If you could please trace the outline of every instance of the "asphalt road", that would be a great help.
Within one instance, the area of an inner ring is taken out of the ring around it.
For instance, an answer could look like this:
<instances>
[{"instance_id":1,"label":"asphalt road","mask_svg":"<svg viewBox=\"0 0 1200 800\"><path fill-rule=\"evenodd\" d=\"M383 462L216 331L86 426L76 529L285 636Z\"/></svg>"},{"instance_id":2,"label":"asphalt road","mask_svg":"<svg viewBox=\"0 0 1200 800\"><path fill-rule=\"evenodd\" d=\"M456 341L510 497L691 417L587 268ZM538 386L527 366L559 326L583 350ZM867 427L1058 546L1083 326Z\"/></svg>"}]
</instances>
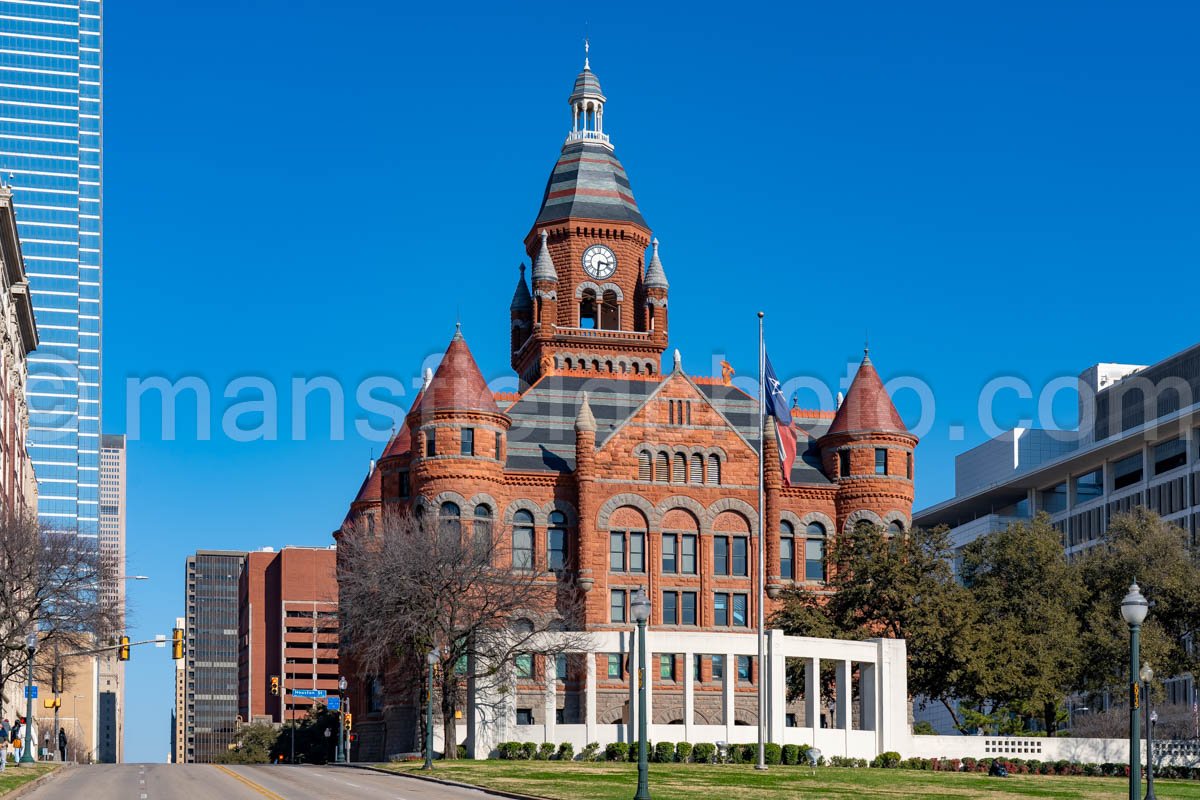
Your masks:
<instances>
[{"instance_id":1,"label":"asphalt road","mask_svg":"<svg viewBox=\"0 0 1200 800\"><path fill-rule=\"evenodd\" d=\"M208 765L131 764L127 765L96 765L73 767L24 796L22 800L218 800L359 800L485 800L496 796L481 791L460 789L410 778L340 767L292 766L224 766Z\"/></svg>"}]
</instances>

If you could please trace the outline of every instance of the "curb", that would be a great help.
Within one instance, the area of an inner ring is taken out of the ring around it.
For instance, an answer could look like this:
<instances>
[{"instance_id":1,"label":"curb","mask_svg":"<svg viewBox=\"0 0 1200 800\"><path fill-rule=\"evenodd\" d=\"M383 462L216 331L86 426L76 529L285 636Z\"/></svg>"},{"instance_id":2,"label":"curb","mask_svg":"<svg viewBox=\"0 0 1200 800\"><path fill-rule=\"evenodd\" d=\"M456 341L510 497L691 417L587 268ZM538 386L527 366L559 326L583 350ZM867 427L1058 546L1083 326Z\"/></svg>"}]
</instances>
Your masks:
<instances>
[{"instance_id":1,"label":"curb","mask_svg":"<svg viewBox=\"0 0 1200 800\"><path fill-rule=\"evenodd\" d=\"M402 778L409 778L426 782L457 788L479 791L514 800L550 800L546 797L517 793L501 789L497 789L440 778L427 775L414 774L410 772L402 772L360 763L342 763L330 765L342 768L358 769L380 773Z\"/></svg>"},{"instance_id":2,"label":"curb","mask_svg":"<svg viewBox=\"0 0 1200 800\"><path fill-rule=\"evenodd\" d=\"M19 786L7 793L0 795L5 800L15 800L31 792L36 788L52 780L66 771L67 766L61 766L33 780Z\"/></svg>"}]
</instances>

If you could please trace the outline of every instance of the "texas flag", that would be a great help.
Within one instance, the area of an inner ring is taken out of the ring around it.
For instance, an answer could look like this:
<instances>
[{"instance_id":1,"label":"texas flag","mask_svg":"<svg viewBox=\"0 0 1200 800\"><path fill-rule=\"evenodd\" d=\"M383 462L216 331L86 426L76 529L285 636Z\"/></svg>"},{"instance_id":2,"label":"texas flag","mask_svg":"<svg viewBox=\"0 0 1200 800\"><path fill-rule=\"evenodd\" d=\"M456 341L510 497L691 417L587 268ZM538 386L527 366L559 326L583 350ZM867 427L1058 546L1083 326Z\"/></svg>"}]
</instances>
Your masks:
<instances>
[{"instance_id":1,"label":"texas flag","mask_svg":"<svg viewBox=\"0 0 1200 800\"><path fill-rule=\"evenodd\" d=\"M765 410L768 415L775 418L777 439L783 480L784 485L790 486L790 476L797 452L797 438L791 422L791 413L780 382L777 378L769 359L764 352L764 380Z\"/></svg>"}]
</instances>

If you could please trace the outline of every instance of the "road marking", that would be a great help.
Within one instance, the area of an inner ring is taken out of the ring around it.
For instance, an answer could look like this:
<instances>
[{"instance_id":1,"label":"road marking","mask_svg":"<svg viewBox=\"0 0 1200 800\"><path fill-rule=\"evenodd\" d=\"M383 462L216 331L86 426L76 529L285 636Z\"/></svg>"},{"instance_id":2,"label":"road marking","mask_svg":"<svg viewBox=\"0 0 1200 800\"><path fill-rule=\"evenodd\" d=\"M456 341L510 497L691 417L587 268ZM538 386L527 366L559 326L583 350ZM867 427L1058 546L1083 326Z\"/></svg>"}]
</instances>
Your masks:
<instances>
[{"instance_id":1,"label":"road marking","mask_svg":"<svg viewBox=\"0 0 1200 800\"><path fill-rule=\"evenodd\" d=\"M213 765L218 769L242 783L270 800L285 800L287 799L265 788L237 773L221 765Z\"/></svg>"}]
</instances>

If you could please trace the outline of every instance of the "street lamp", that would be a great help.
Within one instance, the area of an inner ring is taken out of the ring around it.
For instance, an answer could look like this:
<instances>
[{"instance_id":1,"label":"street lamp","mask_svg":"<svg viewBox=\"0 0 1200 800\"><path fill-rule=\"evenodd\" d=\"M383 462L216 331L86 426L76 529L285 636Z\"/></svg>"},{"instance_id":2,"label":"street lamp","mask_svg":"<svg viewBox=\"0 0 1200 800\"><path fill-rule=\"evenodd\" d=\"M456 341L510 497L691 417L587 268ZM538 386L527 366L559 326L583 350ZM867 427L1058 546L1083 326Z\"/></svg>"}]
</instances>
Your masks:
<instances>
[{"instance_id":1,"label":"street lamp","mask_svg":"<svg viewBox=\"0 0 1200 800\"><path fill-rule=\"evenodd\" d=\"M1140 795L1141 772L1140 763L1140 720L1138 711L1140 706L1139 665L1139 646L1140 628L1148 613L1149 605L1135 581L1121 603L1121 615L1130 628L1130 743L1129 762L1130 766L1129 789L1129 800L1141 800Z\"/></svg>"},{"instance_id":2,"label":"street lamp","mask_svg":"<svg viewBox=\"0 0 1200 800\"><path fill-rule=\"evenodd\" d=\"M428 675L426 721L426 741L424 770L433 770L432 758L433 748L433 687L434 667L440 659L441 655L437 647L427 653L426 658Z\"/></svg>"},{"instance_id":3,"label":"street lamp","mask_svg":"<svg viewBox=\"0 0 1200 800\"><path fill-rule=\"evenodd\" d=\"M32 752L33 690L34 682L33 675L34 657L38 647L38 638L36 633L29 633L26 638L26 648L28 656L27 667L27 684L26 693L27 707L25 728L24 732L25 738L23 752L20 758L20 763L33 763L35 759Z\"/></svg>"},{"instance_id":4,"label":"street lamp","mask_svg":"<svg viewBox=\"0 0 1200 800\"><path fill-rule=\"evenodd\" d=\"M1145 709L1146 745L1146 778L1147 788L1144 800L1156 800L1153 784L1153 724L1156 720L1157 715L1151 713L1151 683L1154 673L1151 667L1148 663L1141 667L1140 674L1142 685L1142 695Z\"/></svg>"},{"instance_id":5,"label":"street lamp","mask_svg":"<svg viewBox=\"0 0 1200 800\"><path fill-rule=\"evenodd\" d=\"M648 785L647 720L647 709L646 678L644 667L648 662L646 655L646 641L645 634L647 622L650 616L651 605L644 587L640 587L631 599L630 606L631 615L638 627L638 655L641 662L637 669L638 681L638 714L639 726L638 749L638 784L634 800L650 800Z\"/></svg>"},{"instance_id":6,"label":"street lamp","mask_svg":"<svg viewBox=\"0 0 1200 800\"><path fill-rule=\"evenodd\" d=\"M340 675L338 684L341 710L341 723L338 735L337 750L335 757L335 762L340 763L348 760L346 755L344 739L345 735L345 730L344 715L349 711L348 706L348 699L346 692L348 685L346 678Z\"/></svg>"}]
</instances>

